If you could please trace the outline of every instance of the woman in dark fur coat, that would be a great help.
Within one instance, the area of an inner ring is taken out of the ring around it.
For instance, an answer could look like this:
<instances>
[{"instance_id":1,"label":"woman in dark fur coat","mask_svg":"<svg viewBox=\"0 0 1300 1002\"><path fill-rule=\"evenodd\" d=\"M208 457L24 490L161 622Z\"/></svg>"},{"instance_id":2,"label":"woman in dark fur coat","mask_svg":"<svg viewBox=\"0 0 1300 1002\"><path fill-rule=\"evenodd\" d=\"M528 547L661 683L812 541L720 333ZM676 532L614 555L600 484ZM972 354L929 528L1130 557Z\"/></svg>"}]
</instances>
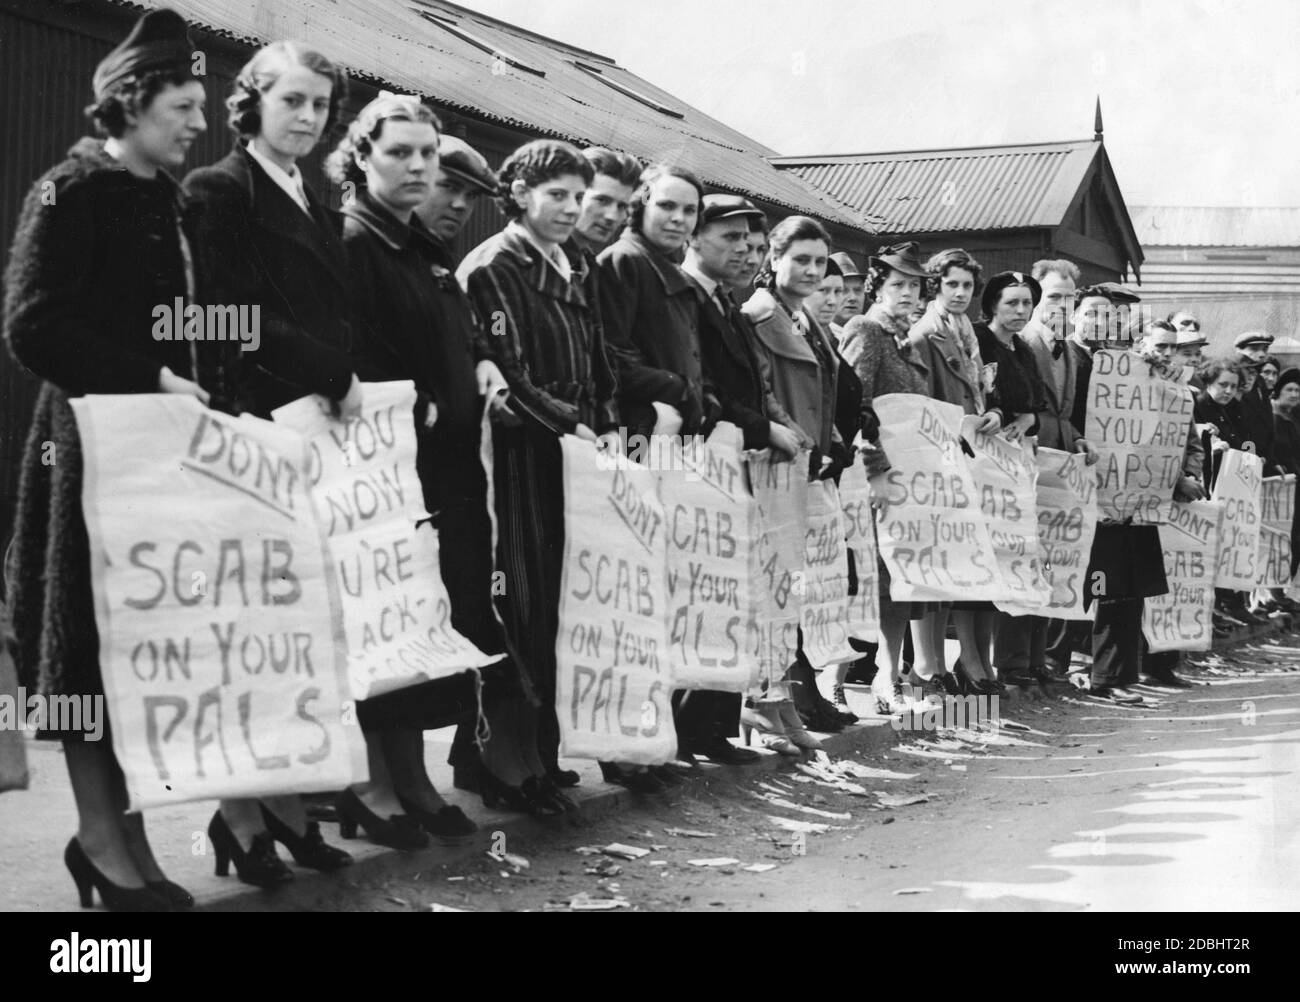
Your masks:
<instances>
[{"instance_id":1,"label":"woman in dark fur coat","mask_svg":"<svg viewBox=\"0 0 1300 1002\"><path fill-rule=\"evenodd\" d=\"M176 392L210 402L201 386L195 342L152 340L153 305L193 296L194 281L178 186L168 172L182 166L190 145L205 130L203 85L190 74L192 46L182 18L167 9L145 14L127 39L98 65L94 79L95 103L87 110L103 139L84 138L33 186L23 205L5 279L4 335L14 358L43 381L22 462L11 581L20 680L29 692L44 696L103 697L87 533L81 505L82 453L69 398L88 394ZM95 888L109 909L163 911L192 906L190 894L164 878L149 847L140 813L129 813L125 782L109 739L89 740L84 732L45 732L40 736L62 740L79 816L78 832L67 845L64 858L87 908Z\"/></svg>"}]
</instances>

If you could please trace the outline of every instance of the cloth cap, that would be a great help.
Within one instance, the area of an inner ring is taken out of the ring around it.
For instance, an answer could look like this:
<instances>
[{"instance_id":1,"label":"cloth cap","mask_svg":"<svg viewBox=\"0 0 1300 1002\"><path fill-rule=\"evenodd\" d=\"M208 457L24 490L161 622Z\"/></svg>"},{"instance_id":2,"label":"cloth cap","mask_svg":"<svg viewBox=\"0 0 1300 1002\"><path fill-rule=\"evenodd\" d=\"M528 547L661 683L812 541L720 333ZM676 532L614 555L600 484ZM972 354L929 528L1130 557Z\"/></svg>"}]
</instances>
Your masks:
<instances>
[{"instance_id":1,"label":"cloth cap","mask_svg":"<svg viewBox=\"0 0 1300 1002\"><path fill-rule=\"evenodd\" d=\"M442 170L468 183L490 195L498 194L498 186L496 174L491 170L486 159L476 150L463 140L457 137L444 134L439 137L439 165Z\"/></svg>"},{"instance_id":2,"label":"cloth cap","mask_svg":"<svg viewBox=\"0 0 1300 1002\"><path fill-rule=\"evenodd\" d=\"M1252 345L1257 345L1270 346L1276 338L1268 333L1255 331L1256 332L1246 332L1238 335L1234 341L1234 348L1240 349Z\"/></svg>"},{"instance_id":3,"label":"cloth cap","mask_svg":"<svg viewBox=\"0 0 1300 1002\"><path fill-rule=\"evenodd\" d=\"M1091 297L1103 297L1107 299L1113 304L1135 304L1141 301L1138 295L1119 283L1111 282L1101 282L1083 288L1078 294L1080 299Z\"/></svg>"},{"instance_id":4,"label":"cloth cap","mask_svg":"<svg viewBox=\"0 0 1300 1002\"><path fill-rule=\"evenodd\" d=\"M96 101L101 100L127 77L157 70L177 70L190 74L194 49L185 20L173 10L163 8L145 13L136 23L127 37L98 64L93 75L92 84Z\"/></svg>"},{"instance_id":5,"label":"cloth cap","mask_svg":"<svg viewBox=\"0 0 1300 1002\"><path fill-rule=\"evenodd\" d=\"M1207 343L1207 339L1200 331L1194 330L1178 330L1175 343L1176 348L1203 346Z\"/></svg>"},{"instance_id":6,"label":"cloth cap","mask_svg":"<svg viewBox=\"0 0 1300 1002\"><path fill-rule=\"evenodd\" d=\"M848 253L842 252L838 252L830 255L830 260L835 262L838 266L842 275L846 278L861 278L865 277L863 272Z\"/></svg>"},{"instance_id":7,"label":"cloth cap","mask_svg":"<svg viewBox=\"0 0 1300 1002\"><path fill-rule=\"evenodd\" d=\"M721 219L742 216L765 220L765 214L750 201L740 196L717 193L712 193L704 196L700 220L701 226Z\"/></svg>"}]
</instances>

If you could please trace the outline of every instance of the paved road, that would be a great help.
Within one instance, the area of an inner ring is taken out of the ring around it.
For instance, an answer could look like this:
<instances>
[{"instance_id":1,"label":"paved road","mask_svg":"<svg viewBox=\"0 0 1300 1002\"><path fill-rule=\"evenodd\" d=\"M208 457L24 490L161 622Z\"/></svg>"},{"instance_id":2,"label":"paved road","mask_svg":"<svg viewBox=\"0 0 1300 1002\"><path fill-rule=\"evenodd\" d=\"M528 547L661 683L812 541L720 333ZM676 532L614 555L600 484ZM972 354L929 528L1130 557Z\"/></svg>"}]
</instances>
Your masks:
<instances>
[{"instance_id":1,"label":"paved road","mask_svg":"<svg viewBox=\"0 0 1300 1002\"><path fill-rule=\"evenodd\" d=\"M1300 903L1300 666L1300 640L1238 650L1228 661L1213 656L1195 691L1153 693L1160 705L1146 710L1118 708L1072 694L1005 707L1003 716L1032 730L1001 731L1000 744L966 736L907 735L900 743L849 759L859 765L914 775L914 779L861 779L867 798L801 780L792 768L754 778L733 772L697 782L684 793L650 802L584 829L563 829L502 847L530 860L521 873L484 857L429 869L417 879L351 887L334 906L401 911L437 905L476 910L568 908L574 894L624 901L638 909L768 910L1294 910ZM614 842L659 849L636 861L608 861L622 872L605 877L585 872L601 859L574 850ZM832 825L828 832L800 837L774 828L772 816ZM765 794L850 819L832 819L758 801ZM925 795L927 802L881 810L876 791L904 799ZM699 868L691 859L734 858L723 868ZM667 834L674 827L713 832L712 839ZM752 864L775 864L769 872L748 872Z\"/></svg>"}]
</instances>

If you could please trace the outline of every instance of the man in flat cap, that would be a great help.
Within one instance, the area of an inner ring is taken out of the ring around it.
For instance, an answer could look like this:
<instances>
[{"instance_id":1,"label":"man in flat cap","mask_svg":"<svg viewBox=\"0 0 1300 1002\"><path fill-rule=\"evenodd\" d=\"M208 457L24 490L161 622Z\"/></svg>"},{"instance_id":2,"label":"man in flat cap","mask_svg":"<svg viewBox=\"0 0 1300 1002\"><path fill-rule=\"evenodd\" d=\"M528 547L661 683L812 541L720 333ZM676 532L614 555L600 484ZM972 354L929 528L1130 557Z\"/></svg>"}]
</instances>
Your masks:
<instances>
[{"instance_id":1,"label":"man in flat cap","mask_svg":"<svg viewBox=\"0 0 1300 1002\"><path fill-rule=\"evenodd\" d=\"M439 170L428 197L415 211L425 226L449 248L471 217L480 197L497 195L496 176L484 157L463 140L444 133L439 140Z\"/></svg>"},{"instance_id":2,"label":"man in flat cap","mask_svg":"<svg viewBox=\"0 0 1300 1002\"><path fill-rule=\"evenodd\" d=\"M1257 453L1265 462L1264 476L1273 476L1279 473L1273 456L1275 436L1271 395L1265 384L1258 377L1259 367L1268 356L1269 349L1274 340L1273 335L1256 331L1240 334L1234 339L1235 359L1240 371L1239 405L1247 441L1253 442Z\"/></svg>"}]
</instances>

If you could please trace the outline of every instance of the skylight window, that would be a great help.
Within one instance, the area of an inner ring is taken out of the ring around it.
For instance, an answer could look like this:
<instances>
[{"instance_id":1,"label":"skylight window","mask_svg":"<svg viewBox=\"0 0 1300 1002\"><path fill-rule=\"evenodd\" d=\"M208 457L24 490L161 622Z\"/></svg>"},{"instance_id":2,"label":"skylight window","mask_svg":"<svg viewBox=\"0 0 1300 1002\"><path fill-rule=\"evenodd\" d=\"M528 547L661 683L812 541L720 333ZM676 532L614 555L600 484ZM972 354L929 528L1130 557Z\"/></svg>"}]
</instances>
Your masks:
<instances>
[{"instance_id":1,"label":"skylight window","mask_svg":"<svg viewBox=\"0 0 1300 1002\"><path fill-rule=\"evenodd\" d=\"M602 70L593 66L574 59L573 65L582 71L598 80L606 86L663 114L679 119L684 119L684 114L634 89L605 76Z\"/></svg>"},{"instance_id":2,"label":"skylight window","mask_svg":"<svg viewBox=\"0 0 1300 1002\"><path fill-rule=\"evenodd\" d=\"M498 60L516 69L541 77L546 77L545 71L529 64L493 45L489 42L466 30L454 21L427 11L417 11L423 18L492 57L494 61Z\"/></svg>"}]
</instances>

